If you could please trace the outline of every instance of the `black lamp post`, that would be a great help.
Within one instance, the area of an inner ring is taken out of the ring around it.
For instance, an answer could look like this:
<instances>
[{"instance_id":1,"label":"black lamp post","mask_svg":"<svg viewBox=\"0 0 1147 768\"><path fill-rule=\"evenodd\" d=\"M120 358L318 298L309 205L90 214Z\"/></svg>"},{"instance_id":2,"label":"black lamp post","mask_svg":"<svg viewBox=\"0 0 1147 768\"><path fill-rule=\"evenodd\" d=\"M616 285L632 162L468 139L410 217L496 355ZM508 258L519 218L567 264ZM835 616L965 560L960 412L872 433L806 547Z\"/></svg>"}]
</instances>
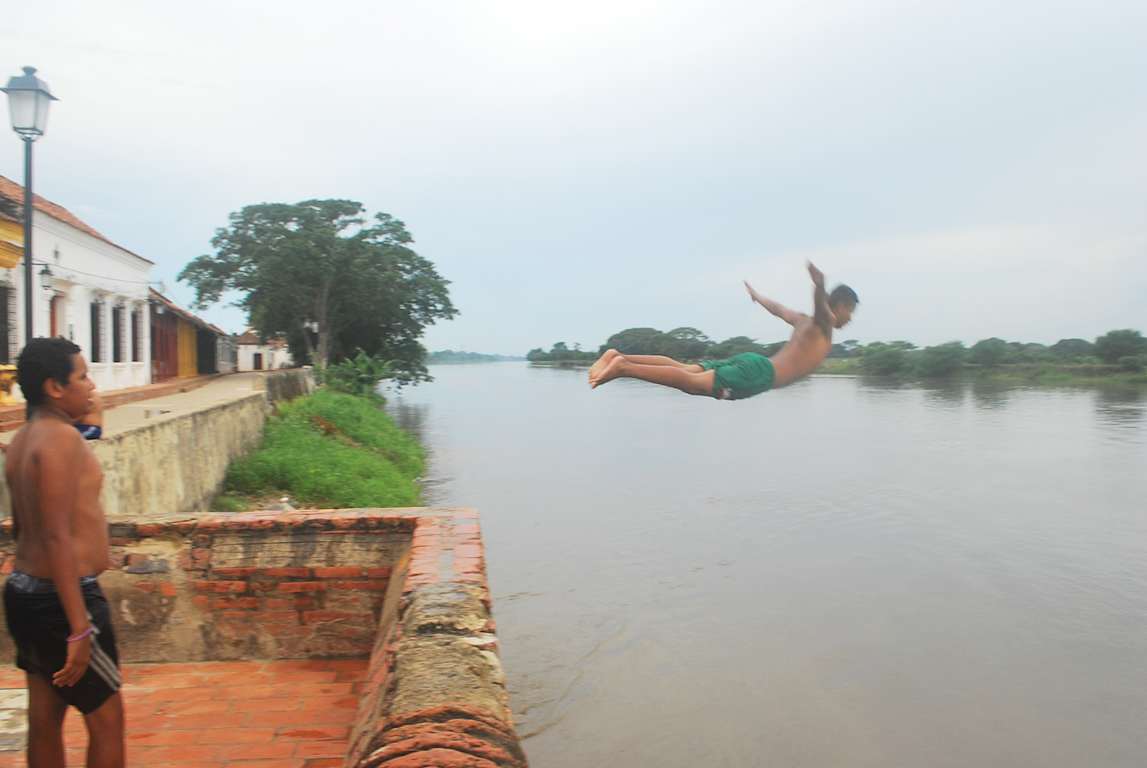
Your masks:
<instances>
[{"instance_id":1,"label":"black lamp post","mask_svg":"<svg viewBox=\"0 0 1147 768\"><path fill-rule=\"evenodd\" d=\"M35 76L36 68L23 66L24 75L10 78L6 88L1 89L8 97L12 128L25 143L24 228L24 244L25 342L33 340L33 275L32 230L33 205L32 144L45 132L50 102L57 99L50 92L46 83Z\"/></svg>"}]
</instances>

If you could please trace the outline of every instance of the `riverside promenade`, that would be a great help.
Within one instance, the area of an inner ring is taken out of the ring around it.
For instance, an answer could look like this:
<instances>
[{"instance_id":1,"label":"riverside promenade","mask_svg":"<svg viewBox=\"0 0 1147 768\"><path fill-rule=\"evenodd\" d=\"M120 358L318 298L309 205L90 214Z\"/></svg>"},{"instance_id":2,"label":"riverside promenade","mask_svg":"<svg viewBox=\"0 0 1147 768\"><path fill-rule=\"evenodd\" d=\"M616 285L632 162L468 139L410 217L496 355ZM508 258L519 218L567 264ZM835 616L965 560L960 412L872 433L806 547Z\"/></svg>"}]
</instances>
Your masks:
<instances>
[{"instance_id":1,"label":"riverside promenade","mask_svg":"<svg viewBox=\"0 0 1147 768\"><path fill-rule=\"evenodd\" d=\"M94 446L106 473L104 497L110 520L110 568L100 577L113 611L124 671L129 765L245 768L430 768L525 768L527 762L513 725L494 621L478 512L459 508L404 508L193 513L219 484L229 459L257 445L272 405L313 388L307 376L278 372L217 377L185 392L169 392L107 410L105 439ZM0 638L0 767L23 765L26 696L22 674L13 668L11 642L4 632ZM70 765L81 764L86 741L81 719L72 713L65 733ZM11 572L13 556L10 520L0 526L0 571Z\"/></svg>"}]
</instances>

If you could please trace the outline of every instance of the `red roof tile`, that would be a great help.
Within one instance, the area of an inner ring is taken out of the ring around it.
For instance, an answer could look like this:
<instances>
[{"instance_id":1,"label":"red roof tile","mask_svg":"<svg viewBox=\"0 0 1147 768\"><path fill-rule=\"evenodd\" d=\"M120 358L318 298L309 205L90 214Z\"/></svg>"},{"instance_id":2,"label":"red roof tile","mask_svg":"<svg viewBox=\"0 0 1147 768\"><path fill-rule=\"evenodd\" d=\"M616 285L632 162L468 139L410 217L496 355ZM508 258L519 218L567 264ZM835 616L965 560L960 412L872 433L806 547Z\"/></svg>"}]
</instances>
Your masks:
<instances>
[{"instance_id":1,"label":"red roof tile","mask_svg":"<svg viewBox=\"0 0 1147 768\"><path fill-rule=\"evenodd\" d=\"M288 345L285 339L276 337L267 339L264 343L256 331L252 329L249 329L235 338L238 345L245 345L268 346L277 349L285 349Z\"/></svg>"},{"instance_id":2,"label":"red roof tile","mask_svg":"<svg viewBox=\"0 0 1147 768\"><path fill-rule=\"evenodd\" d=\"M150 264L155 263L117 244L81 220L65 208L38 195L34 195L33 204L36 210L117 248ZM11 200L18 206L23 206L24 200L24 187L0 175L0 196Z\"/></svg>"},{"instance_id":3,"label":"red roof tile","mask_svg":"<svg viewBox=\"0 0 1147 768\"><path fill-rule=\"evenodd\" d=\"M215 326L176 304L168 298L153 288L149 288L149 298L154 301L162 305L175 314L182 317L189 322L206 329L221 336L227 336L228 334Z\"/></svg>"}]
</instances>

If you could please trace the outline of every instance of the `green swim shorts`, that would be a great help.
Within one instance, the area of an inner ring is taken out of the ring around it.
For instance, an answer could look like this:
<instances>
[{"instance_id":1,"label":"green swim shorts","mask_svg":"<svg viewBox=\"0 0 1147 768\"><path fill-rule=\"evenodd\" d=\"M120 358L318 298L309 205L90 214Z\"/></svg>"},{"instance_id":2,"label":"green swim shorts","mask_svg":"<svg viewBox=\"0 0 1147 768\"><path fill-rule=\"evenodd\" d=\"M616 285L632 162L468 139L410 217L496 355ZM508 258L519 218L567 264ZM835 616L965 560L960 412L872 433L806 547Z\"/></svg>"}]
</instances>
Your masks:
<instances>
[{"instance_id":1,"label":"green swim shorts","mask_svg":"<svg viewBox=\"0 0 1147 768\"><path fill-rule=\"evenodd\" d=\"M770 359L757 353L745 352L726 359L701 361L702 370L713 370L715 374L714 381L713 396L718 399L742 399L768 391L773 385L775 377L775 369Z\"/></svg>"}]
</instances>

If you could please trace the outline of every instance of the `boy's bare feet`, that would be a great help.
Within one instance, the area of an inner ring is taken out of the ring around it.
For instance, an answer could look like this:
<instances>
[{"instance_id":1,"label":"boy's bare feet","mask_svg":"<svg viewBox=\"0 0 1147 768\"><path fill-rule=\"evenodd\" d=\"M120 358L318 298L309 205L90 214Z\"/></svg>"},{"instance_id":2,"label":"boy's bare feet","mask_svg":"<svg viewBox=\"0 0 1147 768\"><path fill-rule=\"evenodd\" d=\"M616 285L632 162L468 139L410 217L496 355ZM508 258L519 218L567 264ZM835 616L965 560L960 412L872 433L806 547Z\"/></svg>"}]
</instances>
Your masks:
<instances>
[{"instance_id":1,"label":"boy's bare feet","mask_svg":"<svg viewBox=\"0 0 1147 768\"><path fill-rule=\"evenodd\" d=\"M620 376L625 362L624 358L619 354L615 354L595 378L590 380L591 388L595 388Z\"/></svg>"},{"instance_id":2,"label":"boy's bare feet","mask_svg":"<svg viewBox=\"0 0 1147 768\"><path fill-rule=\"evenodd\" d=\"M596 379L609 362L621 354L615 349L609 349L589 368L588 377L591 383Z\"/></svg>"}]
</instances>

